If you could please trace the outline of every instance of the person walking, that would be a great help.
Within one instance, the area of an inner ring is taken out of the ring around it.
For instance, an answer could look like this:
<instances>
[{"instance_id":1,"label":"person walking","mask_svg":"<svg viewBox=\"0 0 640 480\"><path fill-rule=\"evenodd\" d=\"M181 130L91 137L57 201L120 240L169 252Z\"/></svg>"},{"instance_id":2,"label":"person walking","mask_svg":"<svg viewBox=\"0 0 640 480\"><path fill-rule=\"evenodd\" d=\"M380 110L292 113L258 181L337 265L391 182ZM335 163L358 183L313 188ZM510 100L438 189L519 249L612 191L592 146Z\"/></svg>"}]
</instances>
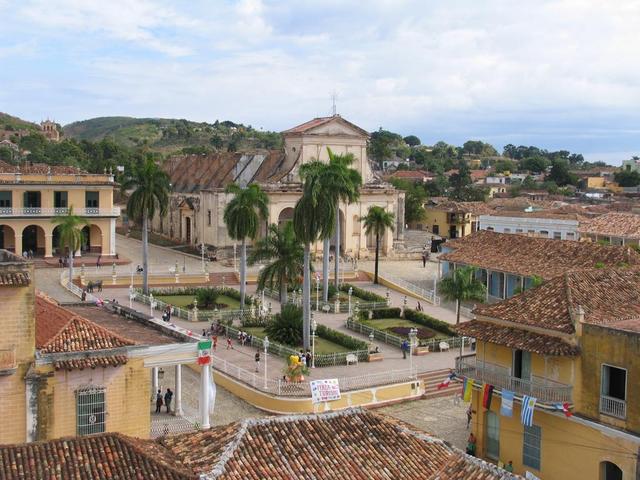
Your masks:
<instances>
[{"instance_id":1,"label":"person walking","mask_svg":"<svg viewBox=\"0 0 640 480\"><path fill-rule=\"evenodd\" d=\"M170 388L167 388L167 390L164 396L164 403L166 407L166 413L171 413L171 411L170 407L173 395L173 393Z\"/></svg>"},{"instance_id":2,"label":"person walking","mask_svg":"<svg viewBox=\"0 0 640 480\"><path fill-rule=\"evenodd\" d=\"M468 440L466 449L466 453L469 455L474 456L476 455L476 439L473 433L470 433Z\"/></svg>"},{"instance_id":3,"label":"person walking","mask_svg":"<svg viewBox=\"0 0 640 480\"><path fill-rule=\"evenodd\" d=\"M86 292L87 294L86 288L83 288L82 291L81 296L81 300L83 303L86 299Z\"/></svg>"},{"instance_id":4,"label":"person walking","mask_svg":"<svg viewBox=\"0 0 640 480\"><path fill-rule=\"evenodd\" d=\"M406 359L407 357L407 353L409 349L409 344L407 340L406 339L402 341L401 348L401 349L403 353L403 359Z\"/></svg>"},{"instance_id":5,"label":"person walking","mask_svg":"<svg viewBox=\"0 0 640 480\"><path fill-rule=\"evenodd\" d=\"M425 253L423 250L422 257L423 268L426 268L426 264L427 258Z\"/></svg>"},{"instance_id":6,"label":"person walking","mask_svg":"<svg viewBox=\"0 0 640 480\"><path fill-rule=\"evenodd\" d=\"M161 412L161 408L163 404L163 397L162 393L160 389L158 389L156 396L156 408L155 413L159 413Z\"/></svg>"},{"instance_id":7,"label":"person walking","mask_svg":"<svg viewBox=\"0 0 640 480\"><path fill-rule=\"evenodd\" d=\"M100 269L101 265L101 254L100 254L97 259L96 264L96 268L99 269Z\"/></svg>"},{"instance_id":8,"label":"person walking","mask_svg":"<svg viewBox=\"0 0 640 480\"><path fill-rule=\"evenodd\" d=\"M260 352L258 349L255 354L255 372L259 372L260 362Z\"/></svg>"},{"instance_id":9,"label":"person walking","mask_svg":"<svg viewBox=\"0 0 640 480\"><path fill-rule=\"evenodd\" d=\"M470 404L469 406L466 413L467 417L467 429L469 429L472 418L473 410L472 412L472 407Z\"/></svg>"},{"instance_id":10,"label":"person walking","mask_svg":"<svg viewBox=\"0 0 640 480\"><path fill-rule=\"evenodd\" d=\"M232 342L231 337L227 337L227 346L226 348L227 350L232 349Z\"/></svg>"},{"instance_id":11,"label":"person walking","mask_svg":"<svg viewBox=\"0 0 640 480\"><path fill-rule=\"evenodd\" d=\"M212 336L213 348L213 352L216 352L217 346L218 337L216 333L215 335ZM213 333L213 328L212 331Z\"/></svg>"}]
</instances>

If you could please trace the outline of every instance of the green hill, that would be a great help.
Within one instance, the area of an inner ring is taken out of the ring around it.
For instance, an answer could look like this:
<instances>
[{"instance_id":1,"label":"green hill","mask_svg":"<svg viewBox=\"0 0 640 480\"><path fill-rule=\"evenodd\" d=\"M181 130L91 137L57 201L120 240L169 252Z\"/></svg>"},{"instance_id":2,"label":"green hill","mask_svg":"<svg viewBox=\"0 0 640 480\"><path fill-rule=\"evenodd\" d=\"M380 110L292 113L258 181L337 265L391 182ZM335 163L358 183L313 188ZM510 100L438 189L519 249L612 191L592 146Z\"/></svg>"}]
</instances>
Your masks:
<instances>
[{"instance_id":1,"label":"green hill","mask_svg":"<svg viewBox=\"0 0 640 480\"><path fill-rule=\"evenodd\" d=\"M104 138L110 138L122 145L129 147L146 146L153 150L164 152L173 152L187 148L195 153L213 150L241 150L255 148L280 148L282 141L281 136L275 132L263 132L254 130L251 126L246 126L229 121L209 123L203 122L194 122L182 119L138 118L128 117L100 117L72 123L64 127L64 133L68 137L80 140L98 141Z\"/></svg>"},{"instance_id":2,"label":"green hill","mask_svg":"<svg viewBox=\"0 0 640 480\"><path fill-rule=\"evenodd\" d=\"M29 122L2 112L0 112L0 131L5 132L17 132L23 130L27 130L36 132L40 132L40 128L36 123Z\"/></svg>"}]
</instances>

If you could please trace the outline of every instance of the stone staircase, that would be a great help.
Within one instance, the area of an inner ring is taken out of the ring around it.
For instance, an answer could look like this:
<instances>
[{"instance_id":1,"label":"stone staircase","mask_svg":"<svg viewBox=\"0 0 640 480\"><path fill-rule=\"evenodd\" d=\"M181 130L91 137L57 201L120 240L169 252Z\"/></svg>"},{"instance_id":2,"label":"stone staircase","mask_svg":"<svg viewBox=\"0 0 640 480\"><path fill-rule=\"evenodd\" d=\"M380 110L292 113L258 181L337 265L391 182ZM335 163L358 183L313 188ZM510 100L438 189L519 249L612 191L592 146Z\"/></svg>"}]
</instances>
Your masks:
<instances>
[{"instance_id":1,"label":"stone staircase","mask_svg":"<svg viewBox=\"0 0 640 480\"><path fill-rule=\"evenodd\" d=\"M438 390L437 387L450 373L451 369L439 369L441 370L436 370L418 374L418 379L423 381L425 391L423 392L422 398L434 398L451 396L461 393L461 383L456 380L451 381L448 387Z\"/></svg>"},{"instance_id":2,"label":"stone staircase","mask_svg":"<svg viewBox=\"0 0 640 480\"><path fill-rule=\"evenodd\" d=\"M404 235L404 243L406 251L413 252L419 252L421 253L426 242L427 244L433 235L429 231L413 230L405 230Z\"/></svg>"}]
</instances>

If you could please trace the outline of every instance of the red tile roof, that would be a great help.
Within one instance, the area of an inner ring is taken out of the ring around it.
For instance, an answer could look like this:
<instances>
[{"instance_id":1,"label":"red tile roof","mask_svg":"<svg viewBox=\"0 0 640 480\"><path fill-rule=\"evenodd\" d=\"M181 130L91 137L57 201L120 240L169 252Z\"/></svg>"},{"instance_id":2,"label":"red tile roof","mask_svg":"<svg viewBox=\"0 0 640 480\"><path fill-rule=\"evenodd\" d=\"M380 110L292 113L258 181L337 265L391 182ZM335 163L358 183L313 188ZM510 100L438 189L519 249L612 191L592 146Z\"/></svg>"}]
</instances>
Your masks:
<instances>
[{"instance_id":1,"label":"red tile roof","mask_svg":"<svg viewBox=\"0 0 640 480\"><path fill-rule=\"evenodd\" d=\"M436 176L436 174L431 172L420 170L399 170L389 175L390 178L409 179L416 179L421 180L424 178L432 178Z\"/></svg>"},{"instance_id":2,"label":"red tile roof","mask_svg":"<svg viewBox=\"0 0 640 480\"><path fill-rule=\"evenodd\" d=\"M128 480L194 480L198 477L192 471L173 459L171 454L153 442L133 438L118 434L105 434L61 439L44 442L36 442L18 445L0 445L0 477L4 480L63 480L67 479L96 480L119 479Z\"/></svg>"},{"instance_id":3,"label":"red tile roof","mask_svg":"<svg viewBox=\"0 0 640 480\"><path fill-rule=\"evenodd\" d=\"M4 272L0 272L0 287L10 287L25 286L29 285L31 281L30 277L29 272L23 271L20 272L16 271L8 271Z\"/></svg>"},{"instance_id":4,"label":"red tile roof","mask_svg":"<svg viewBox=\"0 0 640 480\"><path fill-rule=\"evenodd\" d=\"M612 237L622 237L636 240L640 239L640 215L632 213L607 213L591 219L581 222L579 229L580 232Z\"/></svg>"},{"instance_id":5,"label":"red tile roof","mask_svg":"<svg viewBox=\"0 0 640 480\"><path fill-rule=\"evenodd\" d=\"M58 305L51 299L39 293L36 298L36 347L42 354L83 353L88 354L84 356L75 355L67 358L56 358L53 365L57 369L64 369L68 370L122 365L128 360L125 354L108 352L112 349L134 345L134 342L102 327Z\"/></svg>"},{"instance_id":6,"label":"red tile roof","mask_svg":"<svg viewBox=\"0 0 640 480\"><path fill-rule=\"evenodd\" d=\"M445 201L429 207L427 208L439 211L443 211L453 213L470 213L474 215L490 214L493 210L485 202L475 201L466 202L450 201Z\"/></svg>"},{"instance_id":7,"label":"red tile roof","mask_svg":"<svg viewBox=\"0 0 640 480\"><path fill-rule=\"evenodd\" d=\"M377 479L506 480L520 478L482 460L467 455L444 442L395 419L359 409L317 415L296 415L238 422L208 430L161 438L156 441L134 439L118 434L102 434L75 438L0 447L0 478L8 480L58 480L64 478L76 478L86 480L134 479L176 480L206 478L225 480L266 479Z\"/></svg>"},{"instance_id":8,"label":"red tile roof","mask_svg":"<svg viewBox=\"0 0 640 480\"><path fill-rule=\"evenodd\" d=\"M459 326L460 333L492 342L519 348L540 353L555 354L567 354L570 336L575 333L576 313L580 306L584 311L584 323L602 325L610 328L635 332L640 332L640 273L637 269L593 269L569 272L544 283L540 286L496 304L476 307L474 311L480 320ZM496 319L505 324L496 325L489 319Z\"/></svg>"},{"instance_id":9,"label":"red tile roof","mask_svg":"<svg viewBox=\"0 0 640 480\"><path fill-rule=\"evenodd\" d=\"M529 277L534 276L550 279L569 271L595 267L599 262L608 267L624 264L635 266L640 265L640 255L629 247L605 246L592 243L528 237L521 235L505 234L483 230L471 235L447 242L446 247L453 250L440 256L441 260Z\"/></svg>"},{"instance_id":10,"label":"red tile roof","mask_svg":"<svg viewBox=\"0 0 640 480\"><path fill-rule=\"evenodd\" d=\"M205 431L163 438L159 441L175 455L177 459L201 472L208 473L209 477L223 480L268 479L408 479L443 479L480 480L517 478L481 460L468 456L438 439L416 430L400 421L374 413L356 409L320 415L299 415L245 421Z\"/></svg>"},{"instance_id":11,"label":"red tile roof","mask_svg":"<svg viewBox=\"0 0 640 480\"><path fill-rule=\"evenodd\" d=\"M579 347L571 343L560 338L517 328L500 325L487 321L473 320L472 321L463 323L455 327L459 334L487 342L506 346L512 348L531 352L543 355L564 356L571 356L578 355L580 351Z\"/></svg>"}]
</instances>

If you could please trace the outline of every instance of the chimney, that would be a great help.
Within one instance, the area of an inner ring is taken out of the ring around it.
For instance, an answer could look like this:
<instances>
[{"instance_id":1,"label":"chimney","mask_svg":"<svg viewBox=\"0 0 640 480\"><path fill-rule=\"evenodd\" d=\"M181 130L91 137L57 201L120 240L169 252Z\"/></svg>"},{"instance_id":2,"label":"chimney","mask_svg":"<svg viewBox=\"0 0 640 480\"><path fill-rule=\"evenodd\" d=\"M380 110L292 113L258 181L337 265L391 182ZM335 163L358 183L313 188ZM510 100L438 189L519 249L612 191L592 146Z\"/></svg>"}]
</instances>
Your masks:
<instances>
[{"instance_id":1,"label":"chimney","mask_svg":"<svg viewBox=\"0 0 640 480\"><path fill-rule=\"evenodd\" d=\"M582 306L578 305L573 315L573 319L574 323L575 333L577 337L582 337L582 328L584 323L585 317L585 312Z\"/></svg>"}]
</instances>

